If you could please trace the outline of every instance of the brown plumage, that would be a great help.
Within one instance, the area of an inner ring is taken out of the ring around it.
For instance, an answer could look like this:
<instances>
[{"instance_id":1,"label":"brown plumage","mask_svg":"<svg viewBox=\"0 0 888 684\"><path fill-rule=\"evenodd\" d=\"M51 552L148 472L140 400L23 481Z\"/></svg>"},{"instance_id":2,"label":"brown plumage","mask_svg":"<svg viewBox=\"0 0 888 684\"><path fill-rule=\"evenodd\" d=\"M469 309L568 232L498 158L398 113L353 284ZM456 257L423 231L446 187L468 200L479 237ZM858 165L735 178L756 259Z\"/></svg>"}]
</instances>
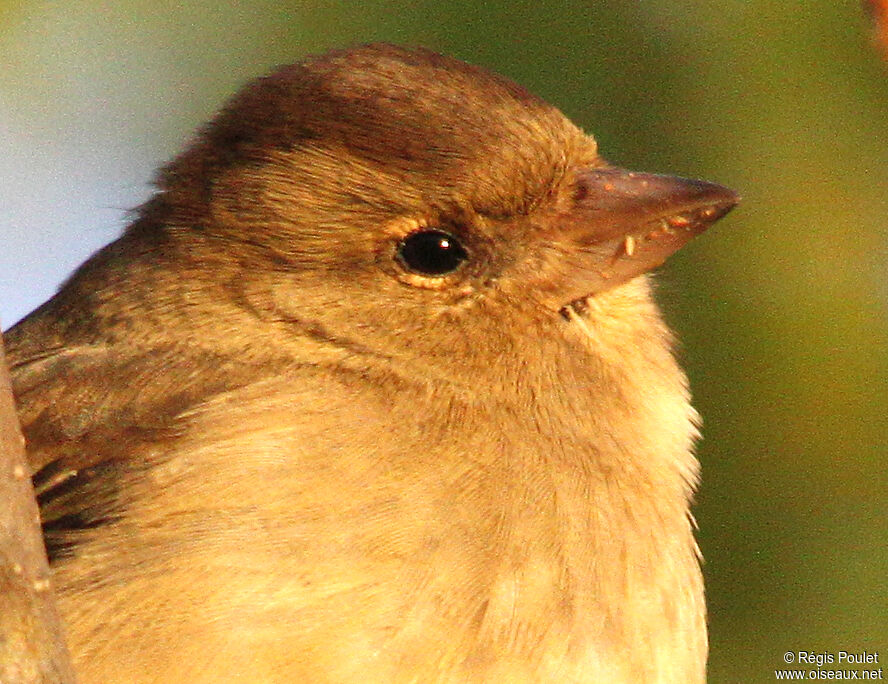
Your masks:
<instances>
[{"instance_id":1,"label":"brown plumage","mask_svg":"<svg viewBox=\"0 0 888 684\"><path fill-rule=\"evenodd\" d=\"M86 262L56 296L7 333L9 357L69 639L83 684L211 682L568 682L690 684L704 680L706 646L703 590L688 505L697 479L695 414L644 273L730 209L737 198L719 185L615 170L599 157L594 142L552 107L502 77L425 50L373 45L307 60L249 84L158 178L158 191L121 238Z\"/></svg>"}]
</instances>

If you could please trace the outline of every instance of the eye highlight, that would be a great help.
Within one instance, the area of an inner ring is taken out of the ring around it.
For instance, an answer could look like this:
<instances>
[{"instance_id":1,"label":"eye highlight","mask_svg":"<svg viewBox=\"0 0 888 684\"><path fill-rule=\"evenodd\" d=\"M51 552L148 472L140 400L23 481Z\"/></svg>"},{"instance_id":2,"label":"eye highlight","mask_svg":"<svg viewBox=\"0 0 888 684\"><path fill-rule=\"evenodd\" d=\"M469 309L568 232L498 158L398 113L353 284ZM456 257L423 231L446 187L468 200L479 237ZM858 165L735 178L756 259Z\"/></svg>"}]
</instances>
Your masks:
<instances>
[{"instance_id":1,"label":"eye highlight","mask_svg":"<svg viewBox=\"0 0 888 684\"><path fill-rule=\"evenodd\" d=\"M427 229L414 232L406 236L401 242L398 248L397 255L399 260L405 268L414 273L426 276L442 276L457 270L468 258L468 254L458 239L450 233L434 229Z\"/></svg>"}]
</instances>

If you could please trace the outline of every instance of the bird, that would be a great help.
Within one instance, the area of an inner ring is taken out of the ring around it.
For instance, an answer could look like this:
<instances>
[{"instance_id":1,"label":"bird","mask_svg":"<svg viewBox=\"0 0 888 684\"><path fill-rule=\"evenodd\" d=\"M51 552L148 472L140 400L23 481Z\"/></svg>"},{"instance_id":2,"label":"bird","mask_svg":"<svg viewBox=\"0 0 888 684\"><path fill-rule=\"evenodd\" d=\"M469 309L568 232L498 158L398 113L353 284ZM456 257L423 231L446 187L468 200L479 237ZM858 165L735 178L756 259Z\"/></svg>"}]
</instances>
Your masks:
<instances>
[{"instance_id":1,"label":"bird","mask_svg":"<svg viewBox=\"0 0 888 684\"><path fill-rule=\"evenodd\" d=\"M594 139L549 104L503 76L424 48L373 43L308 57L247 84L156 178L154 192L119 238L90 257L49 300L5 333L12 379L52 570L52 580L78 675L82 684L251 682L695 684L704 681L708 648L704 591L691 508L700 472L694 449L700 426L668 329L654 299L650 271L736 206L738 194L716 183L627 170L604 160Z\"/></svg>"}]
</instances>

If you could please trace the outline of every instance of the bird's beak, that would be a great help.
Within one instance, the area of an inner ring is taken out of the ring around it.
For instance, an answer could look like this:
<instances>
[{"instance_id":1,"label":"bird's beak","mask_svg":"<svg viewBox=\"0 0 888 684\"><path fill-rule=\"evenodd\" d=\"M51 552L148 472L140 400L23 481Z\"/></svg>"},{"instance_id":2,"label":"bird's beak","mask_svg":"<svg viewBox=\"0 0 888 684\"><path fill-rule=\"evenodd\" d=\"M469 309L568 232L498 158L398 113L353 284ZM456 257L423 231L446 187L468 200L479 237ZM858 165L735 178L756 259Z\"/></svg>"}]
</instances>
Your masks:
<instances>
[{"instance_id":1,"label":"bird's beak","mask_svg":"<svg viewBox=\"0 0 888 684\"><path fill-rule=\"evenodd\" d=\"M560 292L559 302L551 303L561 306L613 287L660 265L672 254L731 210L740 198L733 190L717 184L671 176L632 172L611 167L582 170L578 175L570 208L556 219L559 242L570 245L566 288Z\"/></svg>"}]
</instances>

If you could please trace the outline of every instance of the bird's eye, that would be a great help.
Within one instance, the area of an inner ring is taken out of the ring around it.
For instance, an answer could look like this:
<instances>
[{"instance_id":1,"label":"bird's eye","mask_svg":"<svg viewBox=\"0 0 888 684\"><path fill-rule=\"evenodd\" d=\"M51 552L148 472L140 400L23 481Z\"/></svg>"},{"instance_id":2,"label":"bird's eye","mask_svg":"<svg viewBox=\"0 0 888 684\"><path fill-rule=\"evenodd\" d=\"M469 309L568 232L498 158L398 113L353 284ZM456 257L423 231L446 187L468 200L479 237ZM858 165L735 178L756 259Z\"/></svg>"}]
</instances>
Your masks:
<instances>
[{"instance_id":1,"label":"bird's eye","mask_svg":"<svg viewBox=\"0 0 888 684\"><path fill-rule=\"evenodd\" d=\"M454 271L468 258L468 254L457 238L450 234L439 230L430 229L415 232L405 237L400 244L398 250L398 256L403 265L409 270L415 273L427 276L442 276Z\"/></svg>"}]
</instances>

